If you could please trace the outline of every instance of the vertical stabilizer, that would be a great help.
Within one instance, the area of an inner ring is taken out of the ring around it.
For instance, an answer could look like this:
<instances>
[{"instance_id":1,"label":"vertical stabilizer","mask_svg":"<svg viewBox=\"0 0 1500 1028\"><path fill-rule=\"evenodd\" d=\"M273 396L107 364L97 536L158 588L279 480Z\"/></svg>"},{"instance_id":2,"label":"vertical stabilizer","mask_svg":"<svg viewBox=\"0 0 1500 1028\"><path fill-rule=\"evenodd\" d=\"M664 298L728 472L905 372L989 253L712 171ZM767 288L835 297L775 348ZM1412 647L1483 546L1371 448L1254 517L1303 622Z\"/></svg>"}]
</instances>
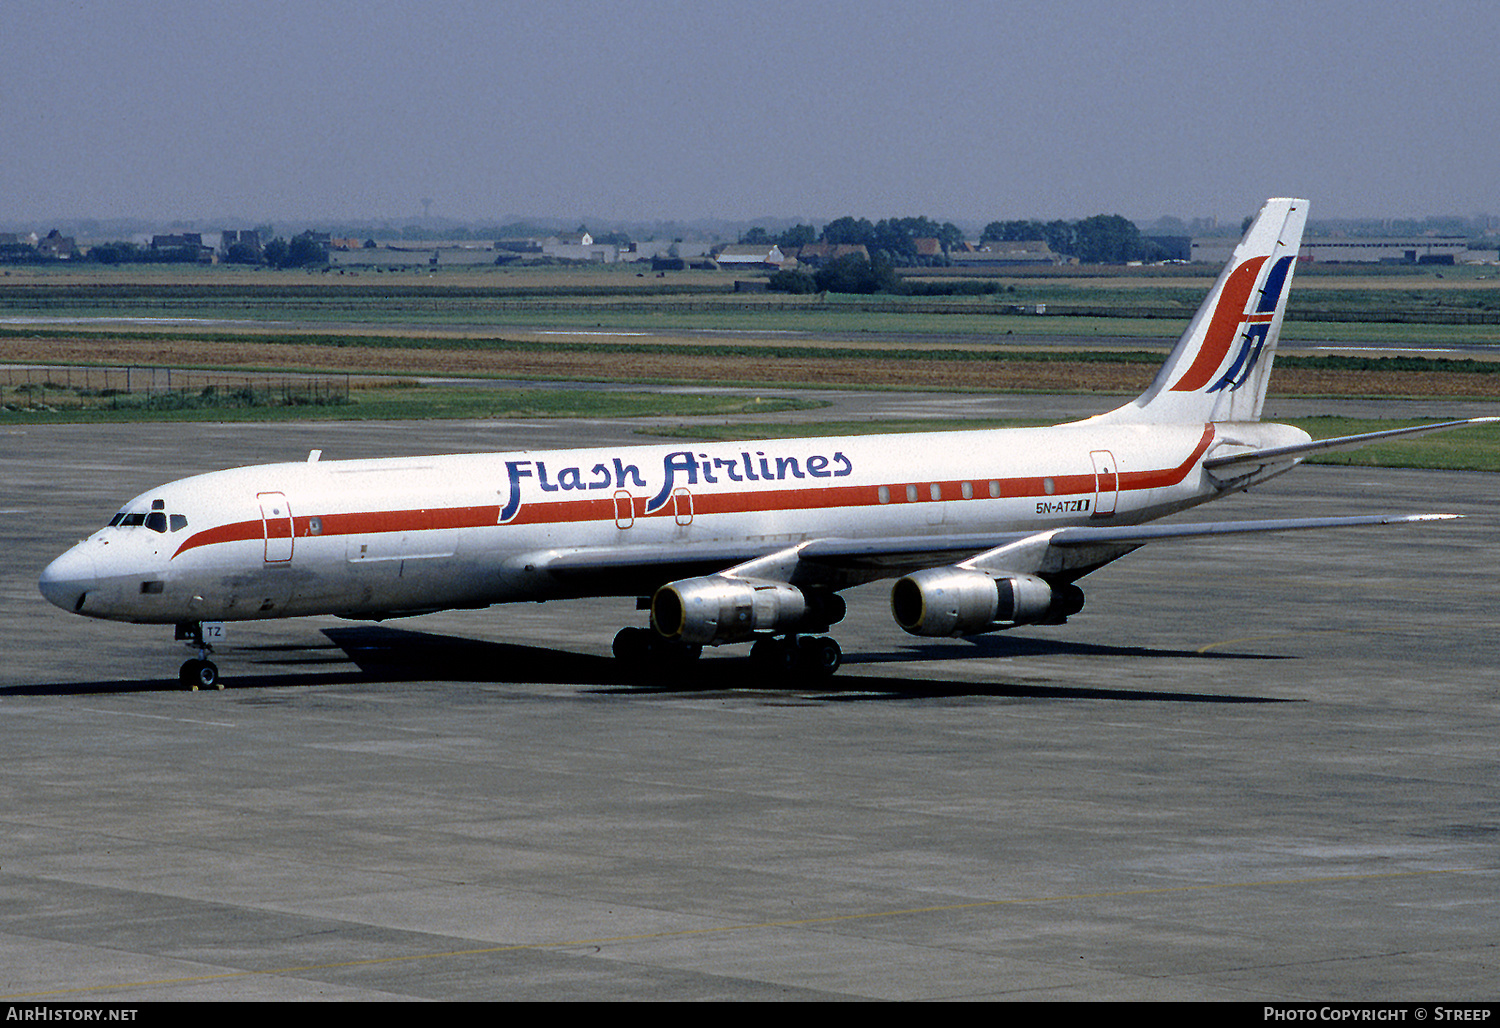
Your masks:
<instances>
[{"instance_id":1,"label":"vertical stabilizer","mask_svg":"<svg viewBox=\"0 0 1500 1028\"><path fill-rule=\"evenodd\" d=\"M1307 213L1307 200L1280 198L1268 200L1245 234L1225 268L1150 387L1136 400L1095 420L1153 424L1259 420Z\"/></svg>"}]
</instances>

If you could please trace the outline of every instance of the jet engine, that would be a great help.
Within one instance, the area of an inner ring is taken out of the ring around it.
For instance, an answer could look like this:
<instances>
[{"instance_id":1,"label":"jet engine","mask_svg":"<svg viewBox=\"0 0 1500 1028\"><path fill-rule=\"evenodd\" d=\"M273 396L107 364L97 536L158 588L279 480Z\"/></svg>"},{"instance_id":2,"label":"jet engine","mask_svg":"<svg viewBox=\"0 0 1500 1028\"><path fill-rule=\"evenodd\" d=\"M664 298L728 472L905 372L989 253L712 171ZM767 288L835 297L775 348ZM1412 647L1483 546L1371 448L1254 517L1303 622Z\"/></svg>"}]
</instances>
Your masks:
<instances>
[{"instance_id":1,"label":"jet engine","mask_svg":"<svg viewBox=\"0 0 1500 1028\"><path fill-rule=\"evenodd\" d=\"M922 636L958 636L982 633L1023 624L1058 623L1083 607L1083 591L1070 584L1055 587L1034 575L995 572L951 566L922 570L897 580L892 591L892 613L899 626L909 633Z\"/></svg>"},{"instance_id":2,"label":"jet engine","mask_svg":"<svg viewBox=\"0 0 1500 1028\"><path fill-rule=\"evenodd\" d=\"M836 593L821 591L807 592L786 583L761 579L709 576L670 583L659 588L651 600L651 621L658 634L691 645L708 645L749 640L757 632L826 631L830 625L843 619L846 604Z\"/></svg>"}]
</instances>

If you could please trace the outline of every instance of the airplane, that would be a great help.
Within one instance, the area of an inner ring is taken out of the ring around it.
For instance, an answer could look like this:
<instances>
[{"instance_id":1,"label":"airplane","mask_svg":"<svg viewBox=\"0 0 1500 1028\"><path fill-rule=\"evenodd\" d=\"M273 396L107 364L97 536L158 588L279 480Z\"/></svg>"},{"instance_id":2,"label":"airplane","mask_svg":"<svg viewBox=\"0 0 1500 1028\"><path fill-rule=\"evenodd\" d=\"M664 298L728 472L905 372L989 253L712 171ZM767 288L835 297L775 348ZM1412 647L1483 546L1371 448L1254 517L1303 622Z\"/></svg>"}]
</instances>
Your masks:
<instances>
[{"instance_id":1,"label":"airplane","mask_svg":"<svg viewBox=\"0 0 1500 1028\"><path fill-rule=\"evenodd\" d=\"M625 626L614 639L614 654L641 675L663 673L697 658L703 646L751 642L750 659L771 673L816 677L836 671L843 653L828 633L846 614L841 590L892 577L891 612L899 628L918 637L966 636L1033 624L1061 624L1084 607L1078 580L1149 542L1235 534L1417 522L1458 517L1441 513L1164 524L1158 519L1266 482L1311 455L1500 419L1479 418L1315 441L1298 428L1259 421L1307 213L1305 199L1268 200L1146 392L1111 412L1052 427L686 445L677 444L326 461L316 449L303 461L220 470L172 482L133 498L102 528L49 563L38 583L44 598L66 611L93 618L174 626L195 654L179 671L190 687L224 687L210 654L228 622L325 614L372 620L512 602L593 596L636 596L650 627Z\"/></svg>"}]
</instances>

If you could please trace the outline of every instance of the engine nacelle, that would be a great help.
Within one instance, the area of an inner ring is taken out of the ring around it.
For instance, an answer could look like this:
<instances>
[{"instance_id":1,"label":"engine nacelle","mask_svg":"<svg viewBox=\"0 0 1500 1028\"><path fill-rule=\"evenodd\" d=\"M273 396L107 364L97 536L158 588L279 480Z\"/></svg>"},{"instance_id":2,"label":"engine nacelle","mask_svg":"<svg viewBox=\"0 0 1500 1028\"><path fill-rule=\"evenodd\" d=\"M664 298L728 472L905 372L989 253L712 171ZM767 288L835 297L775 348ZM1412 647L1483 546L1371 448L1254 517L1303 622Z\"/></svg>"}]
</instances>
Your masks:
<instances>
[{"instance_id":1,"label":"engine nacelle","mask_svg":"<svg viewBox=\"0 0 1500 1028\"><path fill-rule=\"evenodd\" d=\"M787 583L760 579L711 576L669 583L658 589L651 601L651 623L660 635L691 645L707 645L748 640L759 631L823 631L844 617L845 604L837 594L822 592L808 593Z\"/></svg>"},{"instance_id":2,"label":"engine nacelle","mask_svg":"<svg viewBox=\"0 0 1500 1028\"><path fill-rule=\"evenodd\" d=\"M921 636L957 636L977 634L1022 624L1059 621L1082 608L1082 592L1075 586L1067 585L1055 590L1044 580L1034 575L994 572L950 566L923 570L897 580L892 591L892 613L899 626L909 633Z\"/></svg>"}]
</instances>

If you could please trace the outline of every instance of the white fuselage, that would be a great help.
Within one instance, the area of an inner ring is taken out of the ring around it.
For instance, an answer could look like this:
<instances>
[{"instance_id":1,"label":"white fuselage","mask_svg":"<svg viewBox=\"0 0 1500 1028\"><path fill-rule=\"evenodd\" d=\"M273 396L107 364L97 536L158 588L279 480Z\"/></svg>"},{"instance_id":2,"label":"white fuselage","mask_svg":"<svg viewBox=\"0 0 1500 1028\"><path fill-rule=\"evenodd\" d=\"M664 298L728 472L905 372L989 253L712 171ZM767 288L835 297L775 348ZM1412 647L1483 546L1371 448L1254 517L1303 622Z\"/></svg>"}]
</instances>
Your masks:
<instances>
[{"instance_id":1,"label":"white fuselage","mask_svg":"<svg viewBox=\"0 0 1500 1028\"><path fill-rule=\"evenodd\" d=\"M1072 525L1137 524L1204 502L1226 491L1200 467L1205 454L1228 442L1224 425L1094 425L1085 422L1060 427L689 445L685 444L262 465L209 473L170 483L130 501L114 521L58 558L42 576L42 591L56 605L87 616L150 623L259 619L315 614L374 617L584 594L649 592L662 582L638 576L584 583L556 578L543 568L549 555L586 551L622 557L642 548L680 547L684 555L705 547L746 560L815 538L855 539L1036 531ZM1305 434L1278 425L1236 426L1258 433Z\"/></svg>"}]
</instances>

